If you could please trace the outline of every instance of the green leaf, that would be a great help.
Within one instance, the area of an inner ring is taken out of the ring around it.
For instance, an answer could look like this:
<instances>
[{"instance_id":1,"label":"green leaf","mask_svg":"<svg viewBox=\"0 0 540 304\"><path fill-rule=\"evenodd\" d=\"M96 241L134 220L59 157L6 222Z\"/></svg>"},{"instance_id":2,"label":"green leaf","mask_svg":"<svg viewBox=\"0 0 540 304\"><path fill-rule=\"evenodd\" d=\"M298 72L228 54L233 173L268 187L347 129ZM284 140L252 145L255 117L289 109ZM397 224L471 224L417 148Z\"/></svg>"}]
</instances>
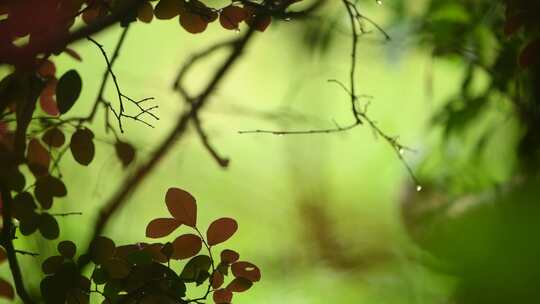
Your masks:
<instances>
[{"instance_id":1,"label":"green leaf","mask_svg":"<svg viewBox=\"0 0 540 304\"><path fill-rule=\"evenodd\" d=\"M79 97L82 87L82 80L77 71L75 70L68 70L59 80L56 89L56 97L58 108L61 114L64 114L69 111Z\"/></svg>"},{"instance_id":2,"label":"green leaf","mask_svg":"<svg viewBox=\"0 0 540 304\"><path fill-rule=\"evenodd\" d=\"M209 256L204 255L200 255L191 259L185 266L180 275L180 278L186 282L199 282L201 278L208 274L211 264L211 260Z\"/></svg>"}]
</instances>

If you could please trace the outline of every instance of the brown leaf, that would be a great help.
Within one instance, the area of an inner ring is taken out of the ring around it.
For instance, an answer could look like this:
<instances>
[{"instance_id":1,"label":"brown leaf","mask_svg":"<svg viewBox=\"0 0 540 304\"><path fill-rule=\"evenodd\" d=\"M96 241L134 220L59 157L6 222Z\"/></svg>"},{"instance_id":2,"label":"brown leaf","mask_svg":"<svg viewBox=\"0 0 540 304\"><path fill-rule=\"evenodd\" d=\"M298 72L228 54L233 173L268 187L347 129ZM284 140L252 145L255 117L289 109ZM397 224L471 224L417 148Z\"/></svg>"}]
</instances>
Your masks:
<instances>
[{"instance_id":1,"label":"brown leaf","mask_svg":"<svg viewBox=\"0 0 540 304\"><path fill-rule=\"evenodd\" d=\"M14 290L11 284L5 280L0 278L0 297L3 297L12 300L14 299Z\"/></svg>"},{"instance_id":2,"label":"brown leaf","mask_svg":"<svg viewBox=\"0 0 540 304\"><path fill-rule=\"evenodd\" d=\"M154 15L155 15L157 19L171 19L178 15L179 13L182 1L178 0L161 0L156 6L154 10Z\"/></svg>"},{"instance_id":3,"label":"brown leaf","mask_svg":"<svg viewBox=\"0 0 540 304\"><path fill-rule=\"evenodd\" d=\"M72 135L70 144L70 148L73 156L76 161L80 164L86 166L90 164L94 157L95 151L95 147L93 141L94 134L90 130L85 128L86 129L79 129Z\"/></svg>"},{"instance_id":4,"label":"brown leaf","mask_svg":"<svg viewBox=\"0 0 540 304\"><path fill-rule=\"evenodd\" d=\"M5 248L0 247L0 263L4 262L7 258L7 255L5 250L3 249Z\"/></svg>"},{"instance_id":5,"label":"brown leaf","mask_svg":"<svg viewBox=\"0 0 540 304\"><path fill-rule=\"evenodd\" d=\"M236 231L238 227L237 223L234 219L230 218L220 218L211 223L207 231L207 241L210 246L218 244L223 242L229 239Z\"/></svg>"},{"instance_id":6,"label":"brown leaf","mask_svg":"<svg viewBox=\"0 0 540 304\"><path fill-rule=\"evenodd\" d=\"M202 247L202 241L199 236L192 234L185 234L180 236L173 241L173 246L174 250L171 258L176 260L190 258L194 256L199 253Z\"/></svg>"},{"instance_id":7,"label":"brown leaf","mask_svg":"<svg viewBox=\"0 0 540 304\"><path fill-rule=\"evenodd\" d=\"M222 251L220 255L221 259L221 261L227 263L227 264L231 264L235 262L239 259L239 255L238 253L234 251L229 249L226 249Z\"/></svg>"},{"instance_id":8,"label":"brown leaf","mask_svg":"<svg viewBox=\"0 0 540 304\"><path fill-rule=\"evenodd\" d=\"M196 201L194 197L188 192L178 188L170 188L167 192L165 200L168 209L171 215L181 223L187 225L191 227L196 227L196 222L197 210Z\"/></svg>"},{"instance_id":9,"label":"brown leaf","mask_svg":"<svg viewBox=\"0 0 540 304\"><path fill-rule=\"evenodd\" d=\"M188 12L182 12L179 18L179 22L182 27L187 31L193 34L201 33L204 32L207 27L208 23L201 15L187 11Z\"/></svg>"},{"instance_id":10,"label":"brown leaf","mask_svg":"<svg viewBox=\"0 0 540 304\"><path fill-rule=\"evenodd\" d=\"M221 13L219 19L220 23L223 28L231 30L238 29L239 23L243 21L248 17L248 13L244 8L236 6L231 5L224 8Z\"/></svg>"},{"instance_id":11,"label":"brown leaf","mask_svg":"<svg viewBox=\"0 0 540 304\"><path fill-rule=\"evenodd\" d=\"M261 278L261 274L259 268L255 265L249 262L244 261L240 261L240 262L233 263L231 266L231 270L234 276L237 277L241 277L247 279L252 282L256 282L260 280Z\"/></svg>"},{"instance_id":12,"label":"brown leaf","mask_svg":"<svg viewBox=\"0 0 540 304\"><path fill-rule=\"evenodd\" d=\"M39 140L34 138L30 140L28 144L27 157L29 167L32 172L33 173L38 176L46 175L48 173L48 169L50 164L50 157L49 153L47 149L43 147Z\"/></svg>"},{"instance_id":13,"label":"brown leaf","mask_svg":"<svg viewBox=\"0 0 540 304\"><path fill-rule=\"evenodd\" d=\"M242 292L248 290L253 284L251 281L245 278L241 277L237 277L227 285L226 289L231 291L234 292Z\"/></svg>"},{"instance_id":14,"label":"brown leaf","mask_svg":"<svg viewBox=\"0 0 540 304\"><path fill-rule=\"evenodd\" d=\"M137 18L142 22L146 23L150 23L151 22L153 18L153 14L154 14L152 5L148 2L142 2L144 3L139 6L138 11Z\"/></svg>"},{"instance_id":15,"label":"brown leaf","mask_svg":"<svg viewBox=\"0 0 540 304\"><path fill-rule=\"evenodd\" d=\"M120 279L124 278L129 275L130 271L130 267L127 261L117 258L112 257L114 258L109 259L103 263L103 266L111 278L116 279Z\"/></svg>"},{"instance_id":16,"label":"brown leaf","mask_svg":"<svg viewBox=\"0 0 540 304\"><path fill-rule=\"evenodd\" d=\"M106 237L102 236L98 237L92 242L90 251L92 259L96 264L101 264L108 260L108 259L112 257L115 251L115 246L114 242L110 239Z\"/></svg>"},{"instance_id":17,"label":"brown leaf","mask_svg":"<svg viewBox=\"0 0 540 304\"><path fill-rule=\"evenodd\" d=\"M130 165L134 159L135 157L135 150L133 146L128 143L120 141L117 141L115 145L115 149L117 156L120 160L121 161L124 168Z\"/></svg>"},{"instance_id":18,"label":"brown leaf","mask_svg":"<svg viewBox=\"0 0 540 304\"><path fill-rule=\"evenodd\" d=\"M226 289L220 289L213 292L213 299L216 304L226 304L231 303L233 295L232 292Z\"/></svg>"},{"instance_id":19,"label":"brown leaf","mask_svg":"<svg viewBox=\"0 0 540 304\"><path fill-rule=\"evenodd\" d=\"M42 140L48 145L55 148L59 148L62 147L65 142L65 137L63 133L60 129L56 128L52 128L52 129L47 130L42 137Z\"/></svg>"},{"instance_id":20,"label":"brown leaf","mask_svg":"<svg viewBox=\"0 0 540 304\"><path fill-rule=\"evenodd\" d=\"M212 288L217 289L221 287L224 282L224 278L223 274L217 271L214 271L210 278L210 281Z\"/></svg>"},{"instance_id":21,"label":"brown leaf","mask_svg":"<svg viewBox=\"0 0 540 304\"><path fill-rule=\"evenodd\" d=\"M146 236L150 238L159 238L167 236L180 226L181 224L179 221L173 218L159 218L153 220L147 225L146 232Z\"/></svg>"},{"instance_id":22,"label":"brown leaf","mask_svg":"<svg viewBox=\"0 0 540 304\"><path fill-rule=\"evenodd\" d=\"M57 247L58 252L64 257L69 259L73 258L76 252L76 246L72 241L66 240L68 241L63 241L58 244Z\"/></svg>"}]
</instances>

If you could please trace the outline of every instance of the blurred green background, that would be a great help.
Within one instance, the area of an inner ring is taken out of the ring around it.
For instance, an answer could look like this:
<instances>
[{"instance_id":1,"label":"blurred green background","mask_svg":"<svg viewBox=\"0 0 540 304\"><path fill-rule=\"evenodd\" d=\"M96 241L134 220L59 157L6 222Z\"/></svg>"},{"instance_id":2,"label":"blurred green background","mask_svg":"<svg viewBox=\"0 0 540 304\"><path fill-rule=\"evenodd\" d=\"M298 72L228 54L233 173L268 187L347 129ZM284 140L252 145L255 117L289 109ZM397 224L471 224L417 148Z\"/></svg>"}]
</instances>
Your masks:
<instances>
[{"instance_id":1,"label":"blurred green background","mask_svg":"<svg viewBox=\"0 0 540 304\"><path fill-rule=\"evenodd\" d=\"M203 110L202 119L213 143L222 154L231 158L230 168L222 170L211 158L193 131L177 142L174 149L129 199L129 203L109 225L106 235L121 243L148 241L144 236L146 225L152 218L165 216L164 194L169 187L180 187L192 193L198 200L199 222L209 224L215 217L230 216L238 220L241 229L226 246L238 250L242 258L254 262L262 269L263 279L248 292L234 297L234 303L381 303L446 303L456 285L455 278L438 273L420 263L426 254L411 242L402 221L402 202L415 193L416 186L392 148L365 126L343 133L324 135L280 136L257 134L239 135L238 131L255 129L296 130L328 128L351 121L348 95L328 79L347 81L350 64L350 38L346 14L338 1L331 1L320 14L335 22L332 41L324 52L307 38L308 27L302 22L276 22L251 45L243 58L213 96L210 105ZM182 30L175 19L168 21L155 20L151 25L137 23L131 28L115 69L123 91L133 98L155 97L160 120L151 128L128 120L125 125L126 132L121 138L137 146L137 163L125 171L116 159L112 136L104 133L101 120L96 122L97 156L88 169L79 167L68 154L62 162L63 173L72 192L55 206L55 212L81 211L84 215L60 218L61 239L85 241L97 211L130 171L145 159L173 126L185 104L170 87L181 64L194 52L235 33L226 33L214 23L202 35L191 35ZM422 170L441 170L460 165L458 158L447 158L436 153L443 132L430 124L433 113L459 88L463 65L458 61L434 61L430 50L422 47L408 21L426 2L416 1L399 22L392 13L398 4L388 2L360 1L359 10L381 25L393 38L388 43L376 30L363 35L359 42L358 73L358 93L373 96L368 114L387 134L399 136L400 141L417 152L406 152L403 157L416 173L423 169L417 166L430 156L439 155L439 159ZM84 60L81 64L64 55L57 57L58 74L75 67L83 77L84 87L80 100L72 111L74 115L87 113L95 97L105 67L103 57L94 45L84 41L74 46ZM189 88L201 87L223 55L220 53L196 68L187 78ZM121 31L118 27L93 37L111 54ZM40 259L23 256L25 275L37 282ZM54 250L54 246L35 237L19 246L29 251ZM506 165L491 165L492 176L504 178ZM453 151L461 149L462 141L445 147ZM109 83L108 98L115 102L114 90ZM512 123L504 131L512 134Z\"/></svg>"}]
</instances>

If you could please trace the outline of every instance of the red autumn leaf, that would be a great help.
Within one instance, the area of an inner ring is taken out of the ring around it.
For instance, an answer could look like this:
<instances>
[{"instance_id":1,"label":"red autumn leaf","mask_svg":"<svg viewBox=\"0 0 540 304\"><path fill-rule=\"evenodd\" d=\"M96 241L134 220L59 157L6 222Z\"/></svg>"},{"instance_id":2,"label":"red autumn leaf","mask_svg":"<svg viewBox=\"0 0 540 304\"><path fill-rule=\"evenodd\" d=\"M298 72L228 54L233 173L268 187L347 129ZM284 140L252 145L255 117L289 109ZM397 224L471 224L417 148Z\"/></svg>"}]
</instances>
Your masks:
<instances>
[{"instance_id":1,"label":"red autumn leaf","mask_svg":"<svg viewBox=\"0 0 540 304\"><path fill-rule=\"evenodd\" d=\"M239 23L243 21L248 17L248 13L244 8L230 5L224 8L221 13L219 19L221 24L223 28L231 30L238 29Z\"/></svg>"},{"instance_id":2,"label":"red autumn leaf","mask_svg":"<svg viewBox=\"0 0 540 304\"><path fill-rule=\"evenodd\" d=\"M204 32L207 27L208 23L203 17L198 14L189 12L183 12L180 14L179 21L180 25L187 31L193 34L201 33Z\"/></svg>"},{"instance_id":3,"label":"red autumn leaf","mask_svg":"<svg viewBox=\"0 0 540 304\"><path fill-rule=\"evenodd\" d=\"M174 250L171 259L184 259L192 257L196 255L201 250L202 246L202 241L200 237L196 235L192 234L185 234L180 236L173 241L173 246Z\"/></svg>"},{"instance_id":4,"label":"red autumn leaf","mask_svg":"<svg viewBox=\"0 0 540 304\"><path fill-rule=\"evenodd\" d=\"M56 68L54 64L54 63L49 60L45 60L41 65L38 70L39 75L45 78L50 77L54 77L56 72Z\"/></svg>"},{"instance_id":5,"label":"red autumn leaf","mask_svg":"<svg viewBox=\"0 0 540 304\"><path fill-rule=\"evenodd\" d=\"M253 284L251 281L245 278L241 277L237 277L227 285L226 289L231 291L234 292L243 292L249 289Z\"/></svg>"},{"instance_id":6,"label":"red autumn leaf","mask_svg":"<svg viewBox=\"0 0 540 304\"><path fill-rule=\"evenodd\" d=\"M87 9L83 12L82 17L83 21L87 24L91 23L92 22L97 18L100 16L100 9L96 7L96 8Z\"/></svg>"},{"instance_id":7,"label":"red autumn leaf","mask_svg":"<svg viewBox=\"0 0 540 304\"><path fill-rule=\"evenodd\" d=\"M40 141L34 138L30 140L28 144L28 148L27 155L28 165L31 171L36 175L43 175L47 174L50 162L50 157L49 153L46 148L44 148Z\"/></svg>"},{"instance_id":8,"label":"red autumn leaf","mask_svg":"<svg viewBox=\"0 0 540 304\"><path fill-rule=\"evenodd\" d=\"M230 218L220 218L211 223L207 231L207 241L210 246L218 244L223 242L227 240L235 233L238 228L238 224L234 219Z\"/></svg>"},{"instance_id":9,"label":"red autumn leaf","mask_svg":"<svg viewBox=\"0 0 540 304\"><path fill-rule=\"evenodd\" d=\"M214 271L210 278L210 281L212 288L216 289L221 287L221 286L224 282L224 278L223 274L218 271Z\"/></svg>"},{"instance_id":10,"label":"red autumn leaf","mask_svg":"<svg viewBox=\"0 0 540 304\"><path fill-rule=\"evenodd\" d=\"M10 299L14 299L14 292L13 288L11 284L5 280L0 278L0 297L2 297Z\"/></svg>"},{"instance_id":11,"label":"red autumn leaf","mask_svg":"<svg viewBox=\"0 0 540 304\"><path fill-rule=\"evenodd\" d=\"M7 259L7 255L5 250L4 249L0 247L0 263L1 263ZM0 209L1 207L1 197L0 199Z\"/></svg>"},{"instance_id":12,"label":"red autumn leaf","mask_svg":"<svg viewBox=\"0 0 540 304\"><path fill-rule=\"evenodd\" d=\"M233 295L232 292L226 289L220 289L213 292L213 299L216 304L226 304L231 303Z\"/></svg>"},{"instance_id":13,"label":"red autumn leaf","mask_svg":"<svg viewBox=\"0 0 540 304\"><path fill-rule=\"evenodd\" d=\"M153 10L154 14L157 19L168 20L166 19L171 19L177 16L179 12L182 5L183 1L171 0L160 0Z\"/></svg>"},{"instance_id":14,"label":"red autumn leaf","mask_svg":"<svg viewBox=\"0 0 540 304\"><path fill-rule=\"evenodd\" d=\"M525 68L530 66L538 62L540 58L540 39L536 39L529 43L521 52L519 58L519 62L521 67Z\"/></svg>"},{"instance_id":15,"label":"red autumn leaf","mask_svg":"<svg viewBox=\"0 0 540 304\"><path fill-rule=\"evenodd\" d=\"M255 265L249 262L244 261L240 261L240 262L233 263L231 266L231 270L234 276L237 277L241 277L247 279L252 282L256 282L260 280L261 278L261 274L259 268Z\"/></svg>"},{"instance_id":16,"label":"red autumn leaf","mask_svg":"<svg viewBox=\"0 0 540 304\"><path fill-rule=\"evenodd\" d=\"M188 192L178 188L170 188L167 192L165 199L167 207L171 215L182 224L187 225L191 227L196 227L196 222L197 210L196 201L194 197Z\"/></svg>"},{"instance_id":17,"label":"red autumn leaf","mask_svg":"<svg viewBox=\"0 0 540 304\"><path fill-rule=\"evenodd\" d=\"M152 21L154 14L152 5L148 2L144 2L139 6L137 14L137 19L145 23L149 23Z\"/></svg>"},{"instance_id":18,"label":"red autumn leaf","mask_svg":"<svg viewBox=\"0 0 540 304\"><path fill-rule=\"evenodd\" d=\"M226 263L229 264L236 262L239 258L239 254L238 253L234 251L229 249L226 249L222 251L220 257L221 255L221 261Z\"/></svg>"},{"instance_id":19,"label":"red autumn leaf","mask_svg":"<svg viewBox=\"0 0 540 304\"><path fill-rule=\"evenodd\" d=\"M47 83L45 87L41 93L39 101L41 107L44 112L52 116L59 116L59 110L55 99L55 95L57 82L56 78L52 78L47 81Z\"/></svg>"},{"instance_id":20,"label":"red autumn leaf","mask_svg":"<svg viewBox=\"0 0 540 304\"><path fill-rule=\"evenodd\" d=\"M246 6L245 8L248 14L247 18L245 20L246 23L251 27L258 31L263 32L267 29L266 28L270 25L271 21L272 20L270 15L265 15L259 14L255 8L251 6Z\"/></svg>"},{"instance_id":21,"label":"red autumn leaf","mask_svg":"<svg viewBox=\"0 0 540 304\"><path fill-rule=\"evenodd\" d=\"M174 218L158 218L153 220L147 225L146 232L146 236L150 238L159 238L167 236L180 226L182 224Z\"/></svg>"}]
</instances>

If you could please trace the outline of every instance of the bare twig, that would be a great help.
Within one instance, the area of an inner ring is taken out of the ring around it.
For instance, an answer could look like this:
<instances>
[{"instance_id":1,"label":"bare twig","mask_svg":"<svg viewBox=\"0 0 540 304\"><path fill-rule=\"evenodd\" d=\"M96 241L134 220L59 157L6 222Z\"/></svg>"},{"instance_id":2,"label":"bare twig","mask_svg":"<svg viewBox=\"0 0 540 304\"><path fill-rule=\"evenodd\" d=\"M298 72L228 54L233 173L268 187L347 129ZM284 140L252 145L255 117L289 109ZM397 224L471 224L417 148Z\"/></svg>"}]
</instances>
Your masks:
<instances>
[{"instance_id":1,"label":"bare twig","mask_svg":"<svg viewBox=\"0 0 540 304\"><path fill-rule=\"evenodd\" d=\"M129 177L123 182L118 191L102 208L95 223L92 234L89 240L90 242L102 233L108 223L110 218L125 204L127 198L132 192L149 174L172 148L176 142L185 132L189 122L199 110L205 106L209 100L211 94L223 80L232 67L236 62L243 52L246 46L253 36L255 30L250 28L239 41L232 46L232 50L230 54L216 71L205 89L197 96L189 109L187 109L179 116L177 124L161 144L156 149L149 160L143 164ZM89 260L82 260L78 267L83 268L89 263ZM88 244L87 249L87 253L90 248Z\"/></svg>"},{"instance_id":2,"label":"bare twig","mask_svg":"<svg viewBox=\"0 0 540 304\"><path fill-rule=\"evenodd\" d=\"M159 106L154 106L147 108L142 107L141 103L148 100L153 100L153 98L147 98L137 101L123 94L120 88L117 77L113 71L112 66L118 55L120 49L125 39L128 30L127 26L124 31L123 31L111 60L110 61L102 45L91 37L87 37L87 39L96 45L101 52L106 62L107 66L96 102L89 117L93 117L97 104L101 102L107 106L115 116L118 121L120 132L123 133L124 131L122 122L122 118L128 118L142 123L150 127L154 126L141 118L141 116L146 114L155 119L160 120L154 113L150 112ZM116 91L119 102L119 107L118 111L114 110L111 104L104 99L103 95L105 86L107 82L109 73L111 75ZM138 108L140 112L135 115L126 114L125 106L123 100L124 98L128 100ZM106 124L108 124L108 120L106 118ZM105 126L109 129L108 125Z\"/></svg>"},{"instance_id":3,"label":"bare twig","mask_svg":"<svg viewBox=\"0 0 540 304\"><path fill-rule=\"evenodd\" d=\"M376 136L380 136L391 146L411 177L417 185L417 189L421 191L421 187L412 169L403 157L404 151L413 151L399 142L397 137L390 136L378 127L377 123L367 115L367 110L368 102L363 110L358 109L358 102L359 98L371 98L371 96L362 95L358 95L356 85L357 54L358 42L360 35L364 33L361 22L363 18L373 25L389 40L390 36L378 25L370 19L359 13L355 3L348 0L342 0L349 18L351 30L351 39L352 43L351 50L351 62L349 74L349 87L340 81L333 79L328 81L338 85L350 96L351 110L354 122L343 127L334 122L335 128L304 130L290 131L268 130L263 130L259 129L253 130L244 130L237 132L240 134L268 134L281 136L286 135L297 135L328 134L349 131L361 125L366 121Z\"/></svg>"}]
</instances>

